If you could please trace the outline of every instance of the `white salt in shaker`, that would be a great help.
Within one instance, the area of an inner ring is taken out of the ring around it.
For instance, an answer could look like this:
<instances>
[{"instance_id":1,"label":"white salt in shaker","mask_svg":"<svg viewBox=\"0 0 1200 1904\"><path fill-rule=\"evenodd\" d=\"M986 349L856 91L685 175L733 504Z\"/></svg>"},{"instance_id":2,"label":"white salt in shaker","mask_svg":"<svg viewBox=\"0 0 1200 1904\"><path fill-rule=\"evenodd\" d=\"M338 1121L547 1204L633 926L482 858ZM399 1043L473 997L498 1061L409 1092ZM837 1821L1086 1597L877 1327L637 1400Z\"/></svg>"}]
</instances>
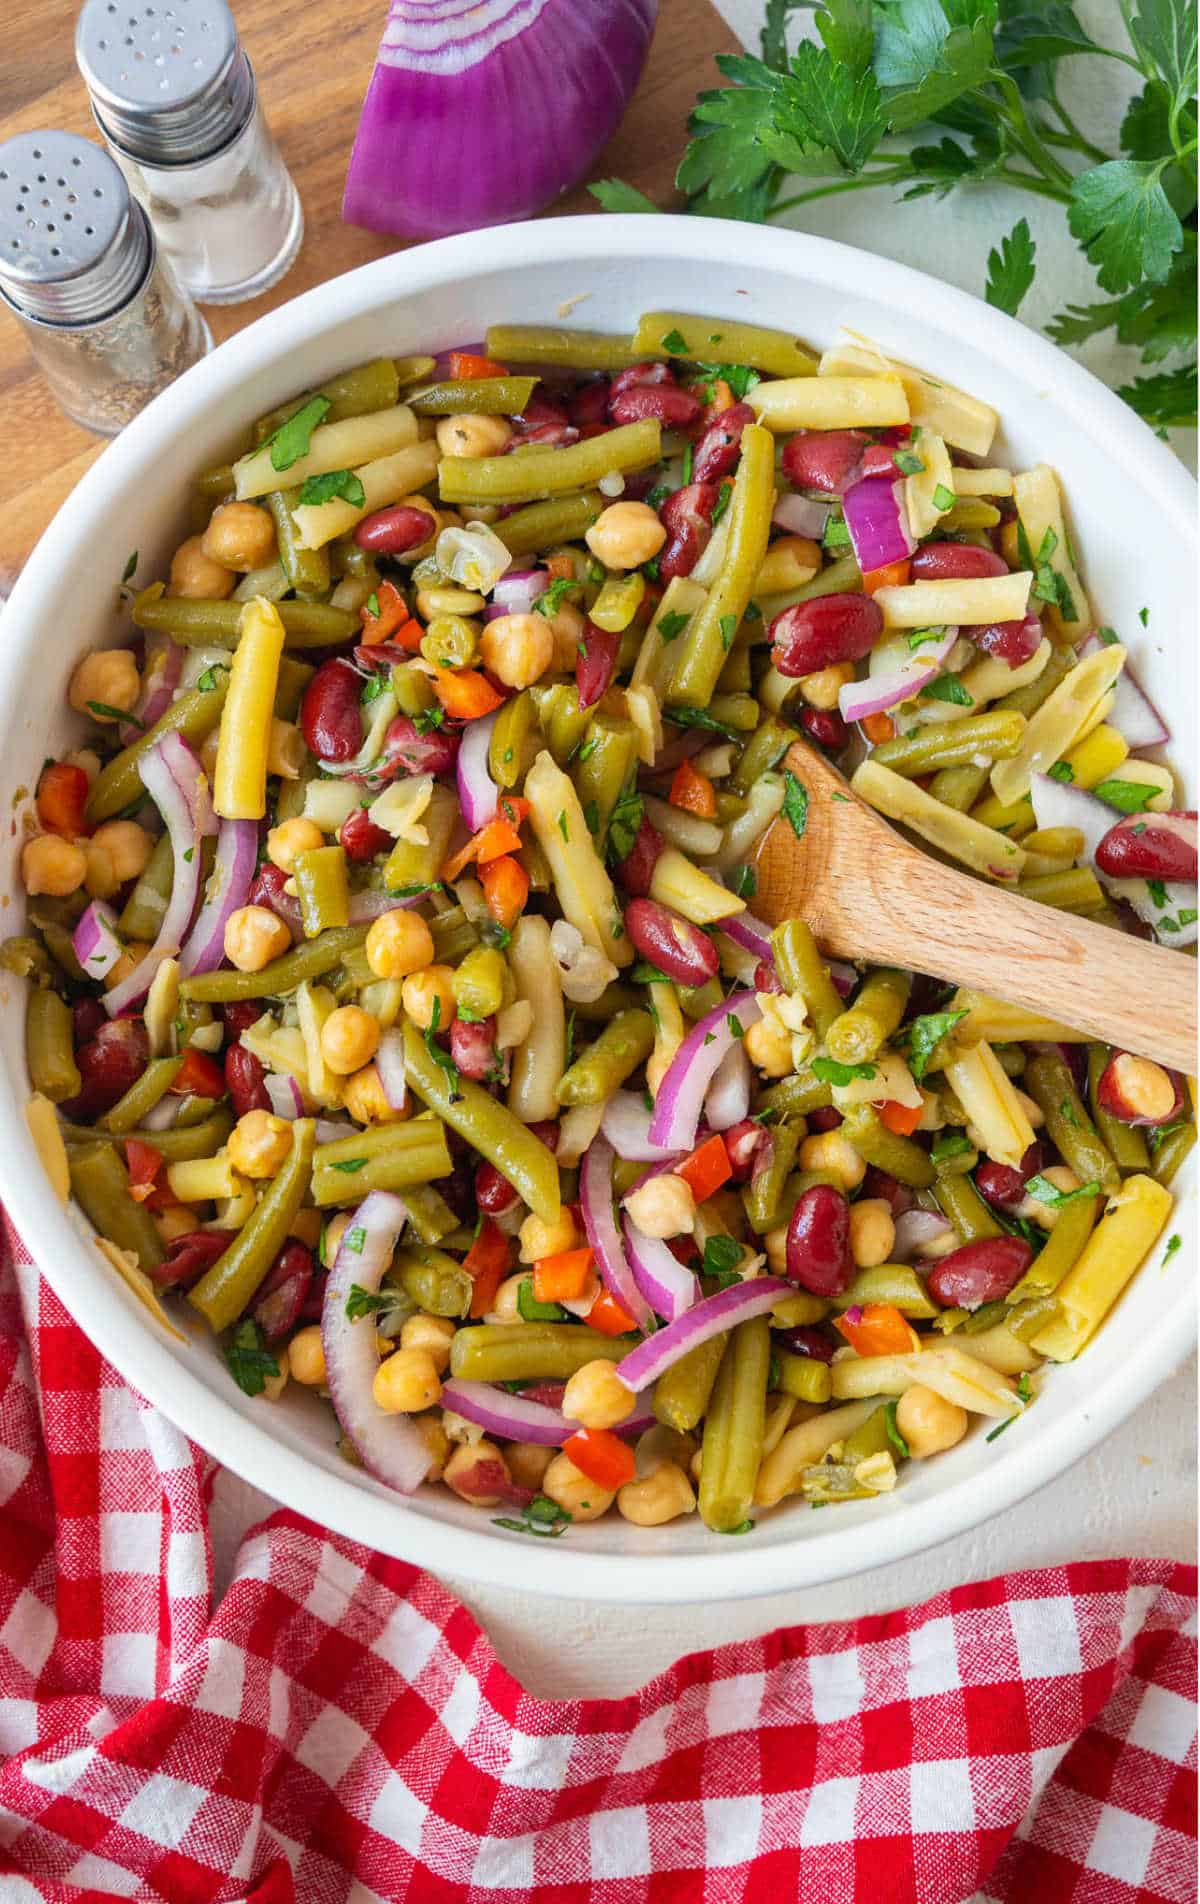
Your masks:
<instances>
[{"instance_id":1,"label":"white salt in shaker","mask_svg":"<svg viewBox=\"0 0 1200 1904\"><path fill-rule=\"evenodd\" d=\"M259 106L253 73L225 0L159 0L135 7L130 0L84 0L76 30L76 59L90 94L95 119L132 190L148 212L159 243L180 280L200 303L236 303L255 297L280 279L293 262L303 237L303 217L298 195Z\"/></svg>"}]
</instances>

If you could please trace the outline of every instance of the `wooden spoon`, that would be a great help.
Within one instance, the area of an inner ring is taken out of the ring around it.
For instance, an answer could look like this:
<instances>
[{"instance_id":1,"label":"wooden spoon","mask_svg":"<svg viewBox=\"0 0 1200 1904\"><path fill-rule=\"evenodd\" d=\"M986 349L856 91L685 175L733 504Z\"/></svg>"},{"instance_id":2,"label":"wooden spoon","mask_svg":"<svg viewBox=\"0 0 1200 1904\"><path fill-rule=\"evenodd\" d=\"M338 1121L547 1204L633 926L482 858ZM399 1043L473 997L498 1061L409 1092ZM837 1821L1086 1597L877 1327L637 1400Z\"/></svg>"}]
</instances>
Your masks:
<instances>
[{"instance_id":1,"label":"wooden spoon","mask_svg":"<svg viewBox=\"0 0 1200 1904\"><path fill-rule=\"evenodd\" d=\"M1180 953L1020 897L945 865L908 842L861 800L821 754L797 740L784 762L809 792L807 820L801 839L781 816L765 834L755 857L758 887L752 910L771 924L802 915L827 955L901 966L996 996L1187 1074L1197 1062L1196 961Z\"/></svg>"}]
</instances>

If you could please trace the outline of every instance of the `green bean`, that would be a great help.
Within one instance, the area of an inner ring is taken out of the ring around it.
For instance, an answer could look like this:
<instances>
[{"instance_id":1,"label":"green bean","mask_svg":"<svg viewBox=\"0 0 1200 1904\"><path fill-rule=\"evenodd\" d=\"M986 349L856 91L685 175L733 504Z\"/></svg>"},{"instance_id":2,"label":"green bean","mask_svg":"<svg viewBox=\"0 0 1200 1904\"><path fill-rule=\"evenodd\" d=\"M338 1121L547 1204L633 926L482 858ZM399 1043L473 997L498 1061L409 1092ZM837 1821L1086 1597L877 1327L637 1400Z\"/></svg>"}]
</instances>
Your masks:
<instances>
[{"instance_id":1,"label":"green bean","mask_svg":"<svg viewBox=\"0 0 1200 1904\"><path fill-rule=\"evenodd\" d=\"M817 374L817 359L800 341L787 333L730 319L716 319L668 311L652 311L641 315L631 343L644 359L661 357L665 354L704 363L744 364L777 377L803 377Z\"/></svg>"},{"instance_id":2,"label":"green bean","mask_svg":"<svg viewBox=\"0 0 1200 1904\"><path fill-rule=\"evenodd\" d=\"M698 1344L678 1359L660 1378L654 1390L653 1407L657 1421L682 1433L688 1433L697 1426L706 1413L728 1339L725 1332Z\"/></svg>"},{"instance_id":3,"label":"green bean","mask_svg":"<svg viewBox=\"0 0 1200 1904\"><path fill-rule=\"evenodd\" d=\"M618 1014L604 1029L595 1041L564 1074L557 1088L558 1102L567 1106L604 1103L650 1055L654 1045L654 1021L648 1011L635 1010Z\"/></svg>"},{"instance_id":4,"label":"green bean","mask_svg":"<svg viewBox=\"0 0 1200 1904\"><path fill-rule=\"evenodd\" d=\"M202 1314L216 1333L231 1325L249 1305L285 1243L309 1187L315 1140L315 1122L311 1119L297 1119L292 1125L291 1151L242 1229L234 1235L225 1251L188 1293L188 1301Z\"/></svg>"},{"instance_id":5,"label":"green bean","mask_svg":"<svg viewBox=\"0 0 1200 1904\"><path fill-rule=\"evenodd\" d=\"M278 555L289 585L302 600L317 601L328 595L332 585L332 572L328 548L309 549L301 546L293 512L300 504L301 490L298 486L271 492L261 499L271 515L275 526Z\"/></svg>"},{"instance_id":6,"label":"green bean","mask_svg":"<svg viewBox=\"0 0 1200 1904\"><path fill-rule=\"evenodd\" d=\"M613 472L628 473L661 460L661 428L657 418L623 425L565 447L535 447L516 454L488 457L443 457L438 470L440 500L450 503L524 503L575 493Z\"/></svg>"},{"instance_id":7,"label":"green bean","mask_svg":"<svg viewBox=\"0 0 1200 1904\"><path fill-rule=\"evenodd\" d=\"M456 906L436 915L428 921L438 962L454 964L472 951L480 943L478 930L460 906Z\"/></svg>"},{"instance_id":8,"label":"green bean","mask_svg":"<svg viewBox=\"0 0 1200 1904\"><path fill-rule=\"evenodd\" d=\"M289 401L258 420L255 429L256 440L261 443L315 396L325 397L329 406L320 420L324 423L331 423L393 407L399 400L400 377L396 361L381 357L355 367L330 379L317 390Z\"/></svg>"},{"instance_id":9,"label":"green bean","mask_svg":"<svg viewBox=\"0 0 1200 1904\"><path fill-rule=\"evenodd\" d=\"M491 946L478 946L467 954L453 974L452 984L458 1015L477 1020L493 1016L502 1008L508 975L506 964L501 952Z\"/></svg>"},{"instance_id":10,"label":"green bean","mask_svg":"<svg viewBox=\"0 0 1200 1904\"><path fill-rule=\"evenodd\" d=\"M967 1337L982 1333L1001 1323L1007 1324L1012 1312L1005 1300L998 1299L993 1301L984 1303L977 1309L971 1312L965 1312L960 1325L962 1334Z\"/></svg>"},{"instance_id":11,"label":"green bean","mask_svg":"<svg viewBox=\"0 0 1200 1904\"><path fill-rule=\"evenodd\" d=\"M295 656L284 652L279 661L277 684L273 712L281 720L293 722L297 719L304 692L315 671L312 665L299 661Z\"/></svg>"},{"instance_id":12,"label":"green bean","mask_svg":"<svg viewBox=\"0 0 1200 1904\"><path fill-rule=\"evenodd\" d=\"M554 1154L519 1120L480 1085L455 1073L453 1079L436 1061L417 1026L407 1021L402 1028L407 1079L415 1094L498 1169L534 1212L548 1222L558 1218L561 1206L558 1169Z\"/></svg>"},{"instance_id":13,"label":"green bean","mask_svg":"<svg viewBox=\"0 0 1200 1904\"><path fill-rule=\"evenodd\" d=\"M534 503L518 510L493 525L494 532L514 557L539 552L556 544L580 539L597 519L606 504L602 494L592 490L583 494Z\"/></svg>"},{"instance_id":14,"label":"green bean","mask_svg":"<svg viewBox=\"0 0 1200 1904\"><path fill-rule=\"evenodd\" d=\"M587 822L598 849L602 855L612 813L624 790L635 777L638 759L638 734L632 722L620 717L599 715L590 720L583 745L574 763L573 776Z\"/></svg>"},{"instance_id":15,"label":"green bean","mask_svg":"<svg viewBox=\"0 0 1200 1904\"><path fill-rule=\"evenodd\" d=\"M826 1044L832 1056L843 1063L854 1064L873 1060L898 1027L904 1015L912 984L911 974L901 969L881 967L871 972L860 986L852 1004L835 1019L826 1032Z\"/></svg>"},{"instance_id":16,"label":"green bean","mask_svg":"<svg viewBox=\"0 0 1200 1904\"><path fill-rule=\"evenodd\" d=\"M189 646L218 646L232 650L240 640L243 605L231 600L202 600L165 596L152 601L140 596L133 609L134 624L147 630L166 633L178 644ZM291 648L325 647L345 642L359 631L359 619L347 610L335 608L321 601L283 601L275 604L284 624L286 645Z\"/></svg>"},{"instance_id":17,"label":"green bean","mask_svg":"<svg viewBox=\"0 0 1200 1904\"><path fill-rule=\"evenodd\" d=\"M1044 1327L1059 1315L1059 1307L1054 1297L1050 1296L1037 1300L1023 1301L1008 1309L1007 1326L1010 1332L1028 1346Z\"/></svg>"},{"instance_id":18,"label":"green bean","mask_svg":"<svg viewBox=\"0 0 1200 1904\"><path fill-rule=\"evenodd\" d=\"M580 708L578 690L574 683L558 683L548 688L533 688L532 697L542 734L556 764L565 768L571 757L581 745L592 719L591 711Z\"/></svg>"},{"instance_id":19,"label":"green bean","mask_svg":"<svg viewBox=\"0 0 1200 1904\"><path fill-rule=\"evenodd\" d=\"M1091 1112L1099 1135L1123 1173L1150 1170L1150 1152L1143 1130L1123 1122L1103 1109L1099 1101L1099 1086L1105 1070L1112 1056L1111 1048L1102 1044L1090 1044L1087 1051L1088 1088Z\"/></svg>"},{"instance_id":20,"label":"green bean","mask_svg":"<svg viewBox=\"0 0 1200 1904\"><path fill-rule=\"evenodd\" d=\"M236 481L232 463L224 463L208 467L194 479L193 488L197 495L210 504L234 497Z\"/></svg>"},{"instance_id":21,"label":"green bean","mask_svg":"<svg viewBox=\"0 0 1200 1904\"><path fill-rule=\"evenodd\" d=\"M111 1145L96 1143L68 1153L71 1190L77 1203L98 1233L116 1246L135 1255L141 1269L148 1273L164 1260L165 1247L148 1209L130 1196L126 1168Z\"/></svg>"},{"instance_id":22,"label":"green bean","mask_svg":"<svg viewBox=\"0 0 1200 1904\"><path fill-rule=\"evenodd\" d=\"M756 598L764 622L768 624L786 608L834 593L860 592L862 588L862 575L855 558L850 552L833 561L808 583L774 596ZM789 685L796 686L794 679Z\"/></svg>"},{"instance_id":23,"label":"green bean","mask_svg":"<svg viewBox=\"0 0 1200 1904\"><path fill-rule=\"evenodd\" d=\"M758 1111L772 1112L781 1117L806 1114L832 1106L832 1088L827 1081L819 1079L809 1070L784 1078L764 1091L758 1101Z\"/></svg>"},{"instance_id":24,"label":"green bean","mask_svg":"<svg viewBox=\"0 0 1200 1904\"><path fill-rule=\"evenodd\" d=\"M935 1172L928 1154L911 1139L891 1131L883 1123L876 1108L871 1105L855 1105L845 1110L842 1132L867 1164L878 1167L910 1188L926 1188L934 1183Z\"/></svg>"},{"instance_id":25,"label":"green bean","mask_svg":"<svg viewBox=\"0 0 1200 1904\"><path fill-rule=\"evenodd\" d=\"M873 759L898 773L910 777L972 764L978 755L985 754L993 761L1014 756L1019 750L1026 723L1018 713L993 710L973 717L920 728L912 735L886 741L873 749Z\"/></svg>"},{"instance_id":26,"label":"green bean","mask_svg":"<svg viewBox=\"0 0 1200 1904\"><path fill-rule=\"evenodd\" d=\"M164 832L155 843L142 873L138 878L118 920L118 929L123 938L152 944L157 937L173 886L174 853L169 835Z\"/></svg>"},{"instance_id":27,"label":"green bean","mask_svg":"<svg viewBox=\"0 0 1200 1904\"><path fill-rule=\"evenodd\" d=\"M575 369L616 370L634 365L645 359L634 348L630 337L556 327L503 324L491 326L486 333L485 354L494 361L541 365L558 365Z\"/></svg>"},{"instance_id":28,"label":"green bean","mask_svg":"<svg viewBox=\"0 0 1200 1904\"><path fill-rule=\"evenodd\" d=\"M1196 1142L1196 1126L1194 1120L1188 1120L1168 1130L1153 1147L1151 1173L1157 1182L1168 1187Z\"/></svg>"},{"instance_id":29,"label":"green bean","mask_svg":"<svg viewBox=\"0 0 1200 1904\"><path fill-rule=\"evenodd\" d=\"M448 1176L453 1168L443 1129L437 1119L420 1117L403 1123L378 1125L316 1148L312 1166L312 1200L320 1208L359 1203L367 1192L374 1190L403 1191L410 1185Z\"/></svg>"},{"instance_id":30,"label":"green bean","mask_svg":"<svg viewBox=\"0 0 1200 1904\"><path fill-rule=\"evenodd\" d=\"M957 811L965 813L973 806L987 784L991 767L970 764L945 768L935 775L929 789L933 797Z\"/></svg>"},{"instance_id":31,"label":"green bean","mask_svg":"<svg viewBox=\"0 0 1200 1904\"><path fill-rule=\"evenodd\" d=\"M532 764L540 745L538 714L534 699L527 689L510 697L497 712L489 744L489 770L494 781L504 790L510 790L522 783L526 772Z\"/></svg>"},{"instance_id":32,"label":"green bean","mask_svg":"<svg viewBox=\"0 0 1200 1904\"><path fill-rule=\"evenodd\" d=\"M1046 1119L1046 1133L1082 1185L1096 1180L1104 1191L1111 1193L1120 1186L1120 1174L1115 1160L1098 1133L1076 1088L1069 1066L1057 1053L1041 1053L1028 1060L1022 1086L1041 1108Z\"/></svg>"},{"instance_id":33,"label":"green bean","mask_svg":"<svg viewBox=\"0 0 1200 1904\"><path fill-rule=\"evenodd\" d=\"M349 894L347 862L343 848L339 845L318 848L296 855L293 874L300 903L302 926L307 939L312 940L328 929L345 928L349 922Z\"/></svg>"},{"instance_id":34,"label":"green bean","mask_svg":"<svg viewBox=\"0 0 1200 1904\"><path fill-rule=\"evenodd\" d=\"M1081 1254L1096 1222L1103 1199L1099 1196L1074 1200L1063 1205L1044 1245L1022 1278L1008 1295L1007 1300L1010 1305L1051 1296Z\"/></svg>"},{"instance_id":35,"label":"green bean","mask_svg":"<svg viewBox=\"0 0 1200 1904\"><path fill-rule=\"evenodd\" d=\"M1074 665L1073 651L1069 648L1054 647L1045 667L1036 679L1002 697L994 703L993 711L1016 711L1028 720L1045 701Z\"/></svg>"},{"instance_id":36,"label":"green bean","mask_svg":"<svg viewBox=\"0 0 1200 1904\"><path fill-rule=\"evenodd\" d=\"M764 1235L781 1224L790 1213L784 1204L784 1190L794 1164L802 1127L793 1123L784 1122L773 1127L770 1162L752 1177L743 1194L743 1202L748 1222L757 1235Z\"/></svg>"},{"instance_id":37,"label":"green bean","mask_svg":"<svg viewBox=\"0 0 1200 1904\"><path fill-rule=\"evenodd\" d=\"M929 1295L922 1279L914 1269L903 1264L887 1263L868 1269L859 1270L852 1281L842 1293L830 1299L835 1309L842 1311L856 1305L883 1303L894 1307L910 1319L933 1320L939 1313L939 1308Z\"/></svg>"},{"instance_id":38,"label":"green bean","mask_svg":"<svg viewBox=\"0 0 1200 1904\"><path fill-rule=\"evenodd\" d=\"M963 1244L1003 1235L1003 1227L995 1218L968 1178L964 1176L938 1177L933 1186L933 1194L941 1211L953 1225Z\"/></svg>"},{"instance_id":39,"label":"green bean","mask_svg":"<svg viewBox=\"0 0 1200 1904\"><path fill-rule=\"evenodd\" d=\"M713 705L719 696L751 694L753 687L750 649L738 640L727 655L717 681ZM761 710L756 702L756 712L761 717Z\"/></svg>"},{"instance_id":40,"label":"green bean","mask_svg":"<svg viewBox=\"0 0 1200 1904\"><path fill-rule=\"evenodd\" d=\"M753 695L742 693L719 694L714 693L708 703L708 711L713 718L741 733L753 733L761 716L760 705ZM680 703L675 712L683 725L684 704ZM668 711L664 717L670 721L674 716Z\"/></svg>"},{"instance_id":41,"label":"green bean","mask_svg":"<svg viewBox=\"0 0 1200 1904\"><path fill-rule=\"evenodd\" d=\"M440 1243L458 1227L458 1219L440 1194L433 1185L409 1185L404 1192L404 1199L411 1225L421 1242L432 1245Z\"/></svg>"},{"instance_id":42,"label":"green bean","mask_svg":"<svg viewBox=\"0 0 1200 1904\"><path fill-rule=\"evenodd\" d=\"M732 791L743 796L748 794L761 776L775 768L791 743L796 737L794 731L772 716L766 715L762 720L751 737L747 740L729 782Z\"/></svg>"},{"instance_id":43,"label":"green bean","mask_svg":"<svg viewBox=\"0 0 1200 1904\"><path fill-rule=\"evenodd\" d=\"M634 987L614 981L605 990L597 1000L576 1002L573 1007L575 1017L582 1023L606 1024L618 1013L642 1009L644 1004L643 997Z\"/></svg>"},{"instance_id":44,"label":"green bean","mask_svg":"<svg viewBox=\"0 0 1200 1904\"><path fill-rule=\"evenodd\" d=\"M72 1015L69 1005L53 990L36 988L29 991L26 1006L26 1059L32 1088L53 1102L59 1103L76 1096L82 1088L82 1079L74 1054Z\"/></svg>"},{"instance_id":45,"label":"green bean","mask_svg":"<svg viewBox=\"0 0 1200 1904\"><path fill-rule=\"evenodd\" d=\"M539 1322L499 1325L477 1324L457 1330L451 1342L450 1373L457 1378L493 1382L528 1379L564 1381L593 1359L619 1362L634 1344L631 1339L611 1337L581 1325Z\"/></svg>"},{"instance_id":46,"label":"green bean","mask_svg":"<svg viewBox=\"0 0 1200 1904\"><path fill-rule=\"evenodd\" d=\"M219 721L228 690L229 676L222 670L211 687L190 689L172 703L155 724L106 764L93 783L86 803L85 814L89 824L95 826L126 809L145 792L138 770L141 759L168 733L179 733L197 751Z\"/></svg>"},{"instance_id":47,"label":"green bean","mask_svg":"<svg viewBox=\"0 0 1200 1904\"><path fill-rule=\"evenodd\" d=\"M714 977L698 987L676 986L676 994L684 1015L694 1023L721 1005L724 995L720 981Z\"/></svg>"},{"instance_id":48,"label":"green bean","mask_svg":"<svg viewBox=\"0 0 1200 1904\"><path fill-rule=\"evenodd\" d=\"M0 942L0 968L24 979L39 987L52 987L56 981L54 964L43 942L33 935L19 935Z\"/></svg>"},{"instance_id":49,"label":"green bean","mask_svg":"<svg viewBox=\"0 0 1200 1904\"><path fill-rule=\"evenodd\" d=\"M802 918L793 918L777 926L771 934L771 945L778 977L787 992L801 996L819 1038L824 1039L830 1027L843 1012L842 1000L822 959L811 930Z\"/></svg>"},{"instance_id":50,"label":"green bean","mask_svg":"<svg viewBox=\"0 0 1200 1904\"><path fill-rule=\"evenodd\" d=\"M203 1111L197 1122L184 1122L187 1105L173 1129L162 1131L133 1128L122 1134L120 1141L135 1140L154 1147L166 1162L184 1162L215 1155L232 1131L234 1119L226 1107L205 1110L212 1100L197 1099L192 1102ZM102 1134L98 1128L73 1124L64 1120L60 1125L67 1145L95 1143ZM109 1141L117 1142L116 1134L111 1134Z\"/></svg>"},{"instance_id":51,"label":"green bean","mask_svg":"<svg viewBox=\"0 0 1200 1904\"><path fill-rule=\"evenodd\" d=\"M364 943L367 929L364 925L334 929L307 943L296 947L256 972L216 971L191 976L180 981L181 998L195 1002L216 1003L281 996L293 990L304 981L322 977L340 963L344 955Z\"/></svg>"},{"instance_id":52,"label":"green bean","mask_svg":"<svg viewBox=\"0 0 1200 1904\"><path fill-rule=\"evenodd\" d=\"M881 1403L858 1427L845 1437L840 1464L852 1470L860 1463L882 1453L891 1453L894 1460L899 1453L888 1433L888 1403Z\"/></svg>"},{"instance_id":53,"label":"green bean","mask_svg":"<svg viewBox=\"0 0 1200 1904\"><path fill-rule=\"evenodd\" d=\"M470 1275L454 1257L435 1247L409 1245L394 1254L391 1274L417 1308L426 1314L444 1317L462 1318L468 1314L472 1301L473 1281Z\"/></svg>"},{"instance_id":54,"label":"green bean","mask_svg":"<svg viewBox=\"0 0 1200 1904\"><path fill-rule=\"evenodd\" d=\"M700 1519L713 1531L730 1533L744 1524L753 1501L755 1483L762 1454L765 1424L765 1401L771 1351L769 1320L763 1316L748 1319L732 1329L719 1369L704 1424L699 1499Z\"/></svg>"},{"instance_id":55,"label":"green bean","mask_svg":"<svg viewBox=\"0 0 1200 1904\"><path fill-rule=\"evenodd\" d=\"M400 712L413 719L431 709L435 704L436 696L428 676L406 664L392 670L391 678L392 686Z\"/></svg>"},{"instance_id":56,"label":"green bean","mask_svg":"<svg viewBox=\"0 0 1200 1904\"><path fill-rule=\"evenodd\" d=\"M938 1180L972 1174L979 1162L979 1151L970 1145L967 1149L947 1155L931 1156Z\"/></svg>"},{"instance_id":57,"label":"green bean","mask_svg":"<svg viewBox=\"0 0 1200 1904\"><path fill-rule=\"evenodd\" d=\"M779 1365L779 1378L775 1385L781 1392L808 1404L824 1404L831 1398L831 1375L829 1366L813 1357L797 1354L784 1350L776 1350L775 1358Z\"/></svg>"},{"instance_id":58,"label":"green bean","mask_svg":"<svg viewBox=\"0 0 1200 1904\"><path fill-rule=\"evenodd\" d=\"M446 380L406 392L405 401L418 415L443 416L458 414L518 416L525 410L538 380L535 376L506 376L474 379Z\"/></svg>"},{"instance_id":59,"label":"green bean","mask_svg":"<svg viewBox=\"0 0 1200 1904\"><path fill-rule=\"evenodd\" d=\"M668 704L708 707L734 635L750 601L755 579L767 548L775 484L774 438L761 424L748 424L742 434L741 454L728 507L729 524L722 569L681 642L666 700ZM611 440L611 434L590 441L601 445ZM751 730L758 721L757 706L755 710Z\"/></svg>"},{"instance_id":60,"label":"green bean","mask_svg":"<svg viewBox=\"0 0 1200 1904\"><path fill-rule=\"evenodd\" d=\"M1088 867L1074 867L1061 871L1024 878L1018 881L1016 889L1019 894L1042 904L1073 914L1094 914L1105 906L1105 896L1093 872Z\"/></svg>"},{"instance_id":61,"label":"green bean","mask_svg":"<svg viewBox=\"0 0 1200 1904\"><path fill-rule=\"evenodd\" d=\"M122 1137L135 1130L145 1117L169 1090L185 1061L181 1055L150 1060L142 1074L114 1105L98 1121L97 1128Z\"/></svg>"}]
</instances>

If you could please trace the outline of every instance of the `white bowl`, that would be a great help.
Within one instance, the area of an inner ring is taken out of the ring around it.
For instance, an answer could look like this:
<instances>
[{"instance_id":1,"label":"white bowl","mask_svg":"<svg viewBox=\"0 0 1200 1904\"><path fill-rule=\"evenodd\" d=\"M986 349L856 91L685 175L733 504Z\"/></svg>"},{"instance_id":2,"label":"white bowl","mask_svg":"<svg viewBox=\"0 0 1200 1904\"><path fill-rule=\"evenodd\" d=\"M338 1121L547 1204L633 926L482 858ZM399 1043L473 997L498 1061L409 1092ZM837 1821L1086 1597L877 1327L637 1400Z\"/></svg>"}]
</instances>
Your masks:
<instances>
[{"instance_id":1,"label":"white bowl","mask_svg":"<svg viewBox=\"0 0 1200 1904\"><path fill-rule=\"evenodd\" d=\"M1033 331L917 271L817 238L704 219L595 216L484 231L387 257L311 291L228 341L160 397L105 451L45 532L6 609L0 656L0 749L9 797L34 786L42 760L69 740L65 682L82 652L121 639L115 586L128 550L140 550L139 575L158 575L185 529L187 484L252 417L358 361L479 338L490 321L554 322L569 300L576 325L620 333L646 308L668 308L760 321L825 346L843 323L874 336L884 348L989 400L1004 419L1000 455L1018 465L1045 459L1061 472L1089 591L1102 617L1130 641L1143 682L1182 735L1190 733L1195 492L1177 460L1117 398ZM88 1242L87 1224L54 1201L26 1129L22 985L6 981L0 1003L2 1197L33 1254L83 1329L126 1378L207 1450L276 1499L367 1545L450 1574L543 1592L647 1603L742 1597L819 1583L908 1556L1012 1506L1099 1443L1181 1361L1193 1338L1191 1246L1146 1266L1080 1362L1052 1372L1030 1418L989 1446L978 1430L950 1455L908 1468L895 1495L813 1517L798 1501L771 1512L747 1539L712 1537L693 1518L650 1532L609 1517L538 1551L439 1488L401 1499L340 1460L332 1412L294 1389L280 1406L242 1397L206 1335L179 1345L160 1330ZM0 877L8 930L18 930L22 907L14 832ZM1190 1198L1170 1224L1190 1246L1196 1224Z\"/></svg>"}]
</instances>

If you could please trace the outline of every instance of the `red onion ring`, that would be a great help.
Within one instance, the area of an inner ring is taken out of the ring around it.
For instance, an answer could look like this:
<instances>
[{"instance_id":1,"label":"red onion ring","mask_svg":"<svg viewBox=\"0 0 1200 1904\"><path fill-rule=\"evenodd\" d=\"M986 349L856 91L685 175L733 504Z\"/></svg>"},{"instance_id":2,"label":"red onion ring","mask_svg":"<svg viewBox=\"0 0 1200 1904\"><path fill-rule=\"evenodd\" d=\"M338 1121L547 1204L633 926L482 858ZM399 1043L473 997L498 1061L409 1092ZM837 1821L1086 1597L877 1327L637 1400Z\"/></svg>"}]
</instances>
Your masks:
<instances>
[{"instance_id":1,"label":"red onion ring","mask_svg":"<svg viewBox=\"0 0 1200 1904\"><path fill-rule=\"evenodd\" d=\"M379 1364L372 1316L352 1322L345 1313L352 1285L376 1294L408 1215L402 1199L390 1192L372 1191L355 1211L342 1237L328 1281L321 1324L327 1383L336 1418L370 1474L403 1493L412 1493L427 1474L432 1456L417 1428L407 1416L383 1412L373 1398L373 1383Z\"/></svg>"}]
</instances>

